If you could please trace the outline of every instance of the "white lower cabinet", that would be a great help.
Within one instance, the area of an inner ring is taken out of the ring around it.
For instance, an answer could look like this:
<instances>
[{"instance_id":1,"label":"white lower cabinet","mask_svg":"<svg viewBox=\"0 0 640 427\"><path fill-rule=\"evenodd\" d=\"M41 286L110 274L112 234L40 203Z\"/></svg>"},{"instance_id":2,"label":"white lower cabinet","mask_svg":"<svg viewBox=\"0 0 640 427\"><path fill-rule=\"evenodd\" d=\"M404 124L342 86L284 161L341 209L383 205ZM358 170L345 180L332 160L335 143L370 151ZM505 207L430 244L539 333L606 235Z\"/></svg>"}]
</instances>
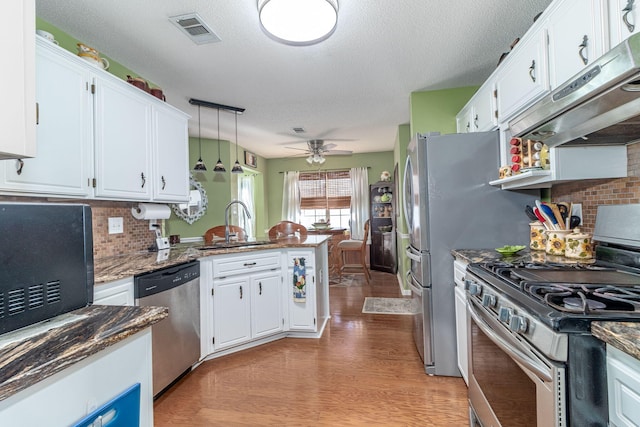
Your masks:
<instances>
[{"instance_id":1,"label":"white lower cabinet","mask_svg":"<svg viewBox=\"0 0 640 427\"><path fill-rule=\"evenodd\" d=\"M457 349L457 363L462 376L465 382L468 386L468 361L467 338L467 305L464 284L467 263L460 260L454 260L455 302L456 335Z\"/></svg>"},{"instance_id":2,"label":"white lower cabinet","mask_svg":"<svg viewBox=\"0 0 640 427\"><path fill-rule=\"evenodd\" d=\"M140 427L153 427L152 361L151 354L151 327L101 351L28 388L17 393L0 402L0 425L28 427L45 426L69 426L95 410L135 384L140 383Z\"/></svg>"},{"instance_id":3,"label":"white lower cabinet","mask_svg":"<svg viewBox=\"0 0 640 427\"><path fill-rule=\"evenodd\" d=\"M98 305L135 306L134 295L134 281L132 276L127 278L104 284L94 286L94 299L93 304Z\"/></svg>"},{"instance_id":4,"label":"white lower cabinet","mask_svg":"<svg viewBox=\"0 0 640 427\"><path fill-rule=\"evenodd\" d=\"M210 295L212 299L211 310L212 327L211 348L212 352L218 351L241 345L257 339L280 333L284 330L284 321L282 285L281 254L275 251L261 251L245 254L222 255L210 257L212 282Z\"/></svg>"},{"instance_id":5,"label":"white lower cabinet","mask_svg":"<svg viewBox=\"0 0 640 427\"><path fill-rule=\"evenodd\" d=\"M609 409L609 425L617 427L635 427L640 426L640 361L610 345L607 345L607 374Z\"/></svg>"},{"instance_id":6,"label":"white lower cabinet","mask_svg":"<svg viewBox=\"0 0 640 427\"><path fill-rule=\"evenodd\" d=\"M288 249L285 256L287 268L286 293L286 297L289 302L289 330L311 331L315 332L317 329L317 321L315 295L315 259L313 250L304 250ZM294 283L301 280L305 280L305 296L304 301L294 298ZM304 270L304 277L299 274Z\"/></svg>"}]
</instances>

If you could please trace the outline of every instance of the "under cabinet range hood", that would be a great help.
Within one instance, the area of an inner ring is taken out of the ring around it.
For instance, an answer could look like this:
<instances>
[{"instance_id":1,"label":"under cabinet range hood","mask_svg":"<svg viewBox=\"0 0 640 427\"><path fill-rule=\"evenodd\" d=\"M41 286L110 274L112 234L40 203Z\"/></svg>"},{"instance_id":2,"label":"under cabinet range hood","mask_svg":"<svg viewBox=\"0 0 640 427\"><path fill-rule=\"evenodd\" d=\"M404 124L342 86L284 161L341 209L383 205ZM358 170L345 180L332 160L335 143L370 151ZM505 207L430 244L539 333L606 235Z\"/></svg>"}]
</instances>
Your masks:
<instances>
[{"instance_id":1,"label":"under cabinet range hood","mask_svg":"<svg viewBox=\"0 0 640 427\"><path fill-rule=\"evenodd\" d=\"M561 145L579 145L590 144L594 145L627 144L640 140L640 34L635 34L586 67L582 73L577 75L547 95L531 107L510 121L509 125L513 135L527 139L544 141L549 147Z\"/></svg>"}]
</instances>

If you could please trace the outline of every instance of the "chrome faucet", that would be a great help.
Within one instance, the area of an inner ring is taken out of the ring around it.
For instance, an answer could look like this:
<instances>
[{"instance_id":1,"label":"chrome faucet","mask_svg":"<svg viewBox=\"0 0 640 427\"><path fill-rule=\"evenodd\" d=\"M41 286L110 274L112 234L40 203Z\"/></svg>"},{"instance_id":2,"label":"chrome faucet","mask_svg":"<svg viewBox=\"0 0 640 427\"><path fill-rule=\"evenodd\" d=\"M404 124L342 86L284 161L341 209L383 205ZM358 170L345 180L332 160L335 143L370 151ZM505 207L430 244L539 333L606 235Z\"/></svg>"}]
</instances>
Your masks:
<instances>
[{"instance_id":1,"label":"chrome faucet","mask_svg":"<svg viewBox=\"0 0 640 427\"><path fill-rule=\"evenodd\" d=\"M247 207L242 201L238 200L231 200L233 201L229 202L225 209L225 242L228 244L230 241L229 218L229 208L234 204L240 204L244 209L244 211L248 219L251 219L251 216Z\"/></svg>"}]
</instances>

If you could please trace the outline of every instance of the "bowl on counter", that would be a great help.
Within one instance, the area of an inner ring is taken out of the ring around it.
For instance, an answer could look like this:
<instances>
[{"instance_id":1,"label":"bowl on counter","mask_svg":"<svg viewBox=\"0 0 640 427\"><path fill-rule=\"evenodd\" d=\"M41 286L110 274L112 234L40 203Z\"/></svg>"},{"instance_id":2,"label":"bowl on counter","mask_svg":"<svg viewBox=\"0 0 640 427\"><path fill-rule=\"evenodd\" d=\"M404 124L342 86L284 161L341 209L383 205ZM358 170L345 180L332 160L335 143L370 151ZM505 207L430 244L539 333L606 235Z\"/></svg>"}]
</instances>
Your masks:
<instances>
[{"instance_id":1,"label":"bowl on counter","mask_svg":"<svg viewBox=\"0 0 640 427\"><path fill-rule=\"evenodd\" d=\"M521 245L505 245L505 246L498 248L495 249L496 251L505 256L508 256L513 255L525 248L527 246Z\"/></svg>"},{"instance_id":2,"label":"bowl on counter","mask_svg":"<svg viewBox=\"0 0 640 427\"><path fill-rule=\"evenodd\" d=\"M312 226L316 229L321 230L325 230L330 228L330 224L326 223L313 223Z\"/></svg>"},{"instance_id":3,"label":"bowl on counter","mask_svg":"<svg viewBox=\"0 0 640 427\"><path fill-rule=\"evenodd\" d=\"M392 230L393 226L391 225L386 225L382 226L378 226L378 230L382 232L390 232Z\"/></svg>"}]
</instances>

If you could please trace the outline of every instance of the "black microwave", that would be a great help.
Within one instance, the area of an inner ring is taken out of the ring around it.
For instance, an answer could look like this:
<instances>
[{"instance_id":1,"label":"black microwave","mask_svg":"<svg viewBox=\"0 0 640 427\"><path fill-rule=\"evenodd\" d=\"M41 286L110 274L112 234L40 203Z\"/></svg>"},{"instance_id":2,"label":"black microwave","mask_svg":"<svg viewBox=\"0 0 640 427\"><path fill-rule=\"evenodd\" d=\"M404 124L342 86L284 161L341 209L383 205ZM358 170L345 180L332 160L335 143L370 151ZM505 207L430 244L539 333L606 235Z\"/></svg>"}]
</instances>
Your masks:
<instances>
[{"instance_id":1,"label":"black microwave","mask_svg":"<svg viewBox=\"0 0 640 427\"><path fill-rule=\"evenodd\" d=\"M94 270L91 207L83 204L47 203L22 203L0 202L0 317L0 335L89 305L93 302Z\"/></svg>"}]
</instances>

